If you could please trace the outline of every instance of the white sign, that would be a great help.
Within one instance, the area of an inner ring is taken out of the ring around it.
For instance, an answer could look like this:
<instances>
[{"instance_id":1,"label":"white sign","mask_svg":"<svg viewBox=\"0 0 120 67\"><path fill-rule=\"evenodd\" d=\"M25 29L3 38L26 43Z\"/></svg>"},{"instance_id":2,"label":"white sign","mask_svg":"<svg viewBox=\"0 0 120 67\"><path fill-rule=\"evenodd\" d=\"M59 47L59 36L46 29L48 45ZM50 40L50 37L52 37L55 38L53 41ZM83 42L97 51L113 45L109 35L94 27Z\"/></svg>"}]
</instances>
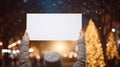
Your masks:
<instances>
[{"instance_id":1,"label":"white sign","mask_svg":"<svg viewBox=\"0 0 120 67\"><path fill-rule=\"evenodd\" d=\"M32 13L28 13L27 16L27 31L29 35L31 41L32 40L77 40L79 35L80 30L82 27L81 28L82 24L82 15L77 13L77 14L54 14L50 13L52 14L46 14Z\"/></svg>"}]
</instances>

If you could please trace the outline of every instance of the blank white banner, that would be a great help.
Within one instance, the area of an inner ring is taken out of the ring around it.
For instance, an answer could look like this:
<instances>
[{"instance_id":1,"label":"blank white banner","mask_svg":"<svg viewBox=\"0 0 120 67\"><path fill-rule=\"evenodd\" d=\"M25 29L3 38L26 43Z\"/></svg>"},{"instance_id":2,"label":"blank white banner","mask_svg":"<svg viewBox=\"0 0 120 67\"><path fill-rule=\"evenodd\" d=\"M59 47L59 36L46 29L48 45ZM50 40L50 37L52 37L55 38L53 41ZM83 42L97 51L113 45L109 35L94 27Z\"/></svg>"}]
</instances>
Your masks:
<instances>
[{"instance_id":1,"label":"blank white banner","mask_svg":"<svg viewBox=\"0 0 120 67\"><path fill-rule=\"evenodd\" d=\"M82 15L80 14L46 14L32 13L28 13L27 16L27 31L29 35L31 41L32 40L77 40L79 35L80 30L82 27Z\"/></svg>"}]
</instances>

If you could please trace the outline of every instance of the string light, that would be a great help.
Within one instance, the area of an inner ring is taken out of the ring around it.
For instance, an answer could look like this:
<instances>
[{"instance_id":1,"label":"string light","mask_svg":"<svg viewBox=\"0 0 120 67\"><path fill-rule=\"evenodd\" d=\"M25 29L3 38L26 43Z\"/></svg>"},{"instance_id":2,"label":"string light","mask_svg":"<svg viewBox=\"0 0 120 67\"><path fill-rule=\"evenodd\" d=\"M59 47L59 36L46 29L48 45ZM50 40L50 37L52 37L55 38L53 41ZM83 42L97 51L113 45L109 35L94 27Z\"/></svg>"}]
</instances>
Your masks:
<instances>
[{"instance_id":1,"label":"string light","mask_svg":"<svg viewBox=\"0 0 120 67\"><path fill-rule=\"evenodd\" d=\"M112 32L115 32L116 31L115 28L112 28Z\"/></svg>"},{"instance_id":2,"label":"string light","mask_svg":"<svg viewBox=\"0 0 120 67\"><path fill-rule=\"evenodd\" d=\"M30 47L29 52L34 52L34 50L35 49L31 48Z\"/></svg>"},{"instance_id":3,"label":"string light","mask_svg":"<svg viewBox=\"0 0 120 67\"><path fill-rule=\"evenodd\" d=\"M2 44L4 43L0 42L0 46L4 45Z\"/></svg>"},{"instance_id":4,"label":"string light","mask_svg":"<svg viewBox=\"0 0 120 67\"><path fill-rule=\"evenodd\" d=\"M100 67L104 67L105 65L104 58L101 57L103 57L103 53L101 45L102 45L100 42L99 36L97 30L97 29L93 21L92 21L90 18L89 23L85 32L86 45L87 53L87 60L88 62L87 67L98 67L96 66Z\"/></svg>"}]
</instances>

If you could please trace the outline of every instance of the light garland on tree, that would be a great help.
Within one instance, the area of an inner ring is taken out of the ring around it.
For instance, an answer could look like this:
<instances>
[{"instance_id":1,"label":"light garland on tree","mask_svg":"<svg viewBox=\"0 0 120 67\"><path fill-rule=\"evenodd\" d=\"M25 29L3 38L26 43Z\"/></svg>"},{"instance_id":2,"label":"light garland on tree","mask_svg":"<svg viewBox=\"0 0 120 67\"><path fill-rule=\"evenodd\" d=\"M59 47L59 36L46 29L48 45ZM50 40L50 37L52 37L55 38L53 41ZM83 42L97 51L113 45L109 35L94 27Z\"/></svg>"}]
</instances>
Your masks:
<instances>
[{"instance_id":1,"label":"light garland on tree","mask_svg":"<svg viewBox=\"0 0 120 67\"><path fill-rule=\"evenodd\" d=\"M116 58L119 59L118 50L117 52L117 47L116 43L114 39L114 34L111 32L109 35L108 39L107 40L108 44L107 42L107 47L106 51L108 51L106 53L108 57L109 60L112 59Z\"/></svg>"},{"instance_id":2,"label":"light garland on tree","mask_svg":"<svg viewBox=\"0 0 120 67\"><path fill-rule=\"evenodd\" d=\"M90 18L89 23L85 32L86 45L87 53L87 67L104 67L105 65L103 54L102 48L102 44L101 44L97 30L97 28L96 28L94 23Z\"/></svg>"}]
</instances>

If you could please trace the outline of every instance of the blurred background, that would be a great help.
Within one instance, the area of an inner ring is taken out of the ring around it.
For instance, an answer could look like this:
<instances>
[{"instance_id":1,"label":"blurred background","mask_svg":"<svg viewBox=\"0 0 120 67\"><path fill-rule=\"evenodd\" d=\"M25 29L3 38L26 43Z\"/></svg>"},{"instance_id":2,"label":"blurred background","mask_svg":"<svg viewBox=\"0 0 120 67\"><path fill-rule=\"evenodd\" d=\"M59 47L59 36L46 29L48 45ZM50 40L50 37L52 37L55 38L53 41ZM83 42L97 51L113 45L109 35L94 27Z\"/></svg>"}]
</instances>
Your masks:
<instances>
[{"instance_id":1,"label":"blurred background","mask_svg":"<svg viewBox=\"0 0 120 67\"><path fill-rule=\"evenodd\" d=\"M118 0L10 0L0 0L0 67L18 67L19 61L19 50L21 42L21 39L24 33L26 26L26 13L82 13L82 27L85 34L87 53L87 67L119 67L120 65L120 18L119 20L120 12L119 14L120 8L120 1ZM77 51L76 47L77 43L76 41L30 41L30 47L29 52L30 52L29 56L30 56L31 63L33 66L34 67L41 67L39 66L43 64L40 62L44 60L42 58L45 52L52 50L53 51L58 51L61 55L63 59L63 67L73 67L71 66L75 63L77 55L76 51Z\"/></svg>"}]
</instances>

